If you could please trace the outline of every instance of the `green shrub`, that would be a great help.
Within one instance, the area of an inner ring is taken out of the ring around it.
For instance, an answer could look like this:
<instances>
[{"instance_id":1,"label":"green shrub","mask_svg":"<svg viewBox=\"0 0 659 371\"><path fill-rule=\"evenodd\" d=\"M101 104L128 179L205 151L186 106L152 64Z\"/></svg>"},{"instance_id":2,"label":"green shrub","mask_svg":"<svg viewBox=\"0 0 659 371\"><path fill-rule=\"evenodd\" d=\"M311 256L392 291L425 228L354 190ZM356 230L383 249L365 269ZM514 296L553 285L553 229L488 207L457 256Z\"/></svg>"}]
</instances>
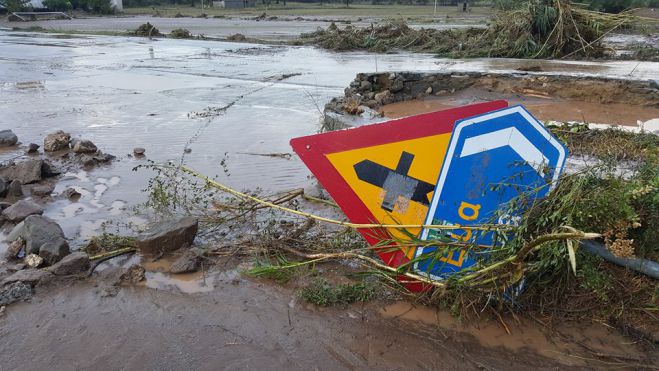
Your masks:
<instances>
[{"instance_id":1,"label":"green shrub","mask_svg":"<svg viewBox=\"0 0 659 371\"><path fill-rule=\"evenodd\" d=\"M48 9L54 11L67 11L72 9L72 5L70 1L68 0L44 0L43 2L43 6L44 6Z\"/></svg>"}]
</instances>

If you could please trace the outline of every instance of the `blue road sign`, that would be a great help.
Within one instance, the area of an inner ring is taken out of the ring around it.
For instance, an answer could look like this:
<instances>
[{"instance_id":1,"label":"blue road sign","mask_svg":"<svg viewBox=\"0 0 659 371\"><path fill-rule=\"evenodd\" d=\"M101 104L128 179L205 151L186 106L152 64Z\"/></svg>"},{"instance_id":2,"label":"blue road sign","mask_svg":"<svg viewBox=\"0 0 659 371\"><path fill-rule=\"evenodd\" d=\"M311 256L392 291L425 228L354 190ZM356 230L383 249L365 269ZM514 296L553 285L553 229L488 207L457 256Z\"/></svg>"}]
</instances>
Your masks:
<instances>
[{"instance_id":1,"label":"blue road sign","mask_svg":"<svg viewBox=\"0 0 659 371\"><path fill-rule=\"evenodd\" d=\"M556 184L561 173L567 154L566 148L523 107L519 105L458 121L454 128L447 152L424 224L465 226L477 224L516 224L524 208L510 206L523 198L528 201L544 197ZM474 266L478 261L487 258L488 247L501 245L504 239L492 232L482 232L460 229L450 231L424 229L421 234L421 240L460 241L476 245L467 252L463 249L437 245L416 248L414 270L435 279L443 279L455 272Z\"/></svg>"}]
</instances>

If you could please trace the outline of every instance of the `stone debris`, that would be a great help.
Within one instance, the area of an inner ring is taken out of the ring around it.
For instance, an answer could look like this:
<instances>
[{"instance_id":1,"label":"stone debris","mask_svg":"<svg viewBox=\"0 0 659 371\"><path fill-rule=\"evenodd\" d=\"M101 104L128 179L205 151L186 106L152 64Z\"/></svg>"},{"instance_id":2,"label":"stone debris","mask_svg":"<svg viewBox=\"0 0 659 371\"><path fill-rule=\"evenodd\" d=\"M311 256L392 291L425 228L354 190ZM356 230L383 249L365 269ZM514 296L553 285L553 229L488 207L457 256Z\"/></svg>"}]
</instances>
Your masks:
<instances>
[{"instance_id":1,"label":"stone debris","mask_svg":"<svg viewBox=\"0 0 659 371\"><path fill-rule=\"evenodd\" d=\"M10 260L16 259L18 256L21 250L24 248L25 242L22 238L19 237L19 238L15 240L8 245L7 250L5 254L5 257Z\"/></svg>"},{"instance_id":2,"label":"stone debris","mask_svg":"<svg viewBox=\"0 0 659 371\"><path fill-rule=\"evenodd\" d=\"M24 222L24 226L20 236L26 240L26 254L39 254L42 245L57 240L58 238L65 239L64 234L60 226L52 220L46 217L39 215L31 215L26 218Z\"/></svg>"},{"instance_id":3,"label":"stone debris","mask_svg":"<svg viewBox=\"0 0 659 371\"><path fill-rule=\"evenodd\" d=\"M65 257L61 260L50 267L46 269L55 275L59 276L63 276L77 274L85 271L90 268L90 261L89 257L86 253L82 252L73 252Z\"/></svg>"},{"instance_id":4,"label":"stone debris","mask_svg":"<svg viewBox=\"0 0 659 371\"><path fill-rule=\"evenodd\" d=\"M35 143L30 143L27 148L26 151L26 153L31 154L38 153L38 150L40 147L41 146Z\"/></svg>"},{"instance_id":5,"label":"stone debris","mask_svg":"<svg viewBox=\"0 0 659 371\"><path fill-rule=\"evenodd\" d=\"M64 132L60 130L53 133L48 134L44 140L44 150L47 152L53 152L68 149L71 138L70 134Z\"/></svg>"},{"instance_id":6,"label":"stone debris","mask_svg":"<svg viewBox=\"0 0 659 371\"><path fill-rule=\"evenodd\" d=\"M12 130L0 130L0 147L5 147L14 146L18 141L18 137L14 134Z\"/></svg>"},{"instance_id":7,"label":"stone debris","mask_svg":"<svg viewBox=\"0 0 659 371\"><path fill-rule=\"evenodd\" d=\"M140 265L134 265L129 268L122 274L120 278L122 282L138 283L144 280L146 271L144 267Z\"/></svg>"},{"instance_id":8,"label":"stone debris","mask_svg":"<svg viewBox=\"0 0 659 371\"><path fill-rule=\"evenodd\" d=\"M97 146L92 142L89 140L82 139L80 140L76 140L74 145L73 145L72 149L74 153L79 153L92 154L97 152L98 150Z\"/></svg>"},{"instance_id":9,"label":"stone debris","mask_svg":"<svg viewBox=\"0 0 659 371\"><path fill-rule=\"evenodd\" d=\"M1 214L4 219L10 221L14 223L18 223L22 221L26 218L31 215L41 215L44 211L41 206L31 201L27 200L19 200L11 206L3 210Z\"/></svg>"},{"instance_id":10,"label":"stone debris","mask_svg":"<svg viewBox=\"0 0 659 371\"><path fill-rule=\"evenodd\" d=\"M188 273L198 271L201 265L202 258L197 250L198 249L191 249L184 252L171 266L169 272L175 274Z\"/></svg>"},{"instance_id":11,"label":"stone debris","mask_svg":"<svg viewBox=\"0 0 659 371\"><path fill-rule=\"evenodd\" d=\"M190 217L186 217L181 219L164 222L157 224L139 236L137 240L137 246L143 253L150 254L157 254L174 251L182 247L188 247L192 245L198 230L198 219Z\"/></svg>"},{"instance_id":12,"label":"stone debris","mask_svg":"<svg viewBox=\"0 0 659 371\"><path fill-rule=\"evenodd\" d=\"M61 260L70 253L70 249L68 243L64 238L58 237L54 241L45 243L39 248L39 256L43 258L47 265L51 265L56 263Z\"/></svg>"},{"instance_id":13,"label":"stone debris","mask_svg":"<svg viewBox=\"0 0 659 371\"><path fill-rule=\"evenodd\" d=\"M34 254L30 254L26 256L24 260L27 266L31 268L37 268L43 264L44 260L41 256Z\"/></svg>"},{"instance_id":14,"label":"stone debris","mask_svg":"<svg viewBox=\"0 0 659 371\"><path fill-rule=\"evenodd\" d=\"M8 190L9 184L5 178L0 177L0 197L6 197Z\"/></svg>"},{"instance_id":15,"label":"stone debris","mask_svg":"<svg viewBox=\"0 0 659 371\"><path fill-rule=\"evenodd\" d=\"M43 184L45 185L36 185L31 188L31 194L35 196L46 197L51 195L55 188L55 185L47 184Z\"/></svg>"},{"instance_id":16,"label":"stone debris","mask_svg":"<svg viewBox=\"0 0 659 371\"><path fill-rule=\"evenodd\" d=\"M0 176L9 181L18 181L22 184L28 184L37 182L42 179L42 172L43 160L39 159L30 159L19 162L12 162L7 165L0 167Z\"/></svg>"},{"instance_id":17,"label":"stone debris","mask_svg":"<svg viewBox=\"0 0 659 371\"><path fill-rule=\"evenodd\" d=\"M66 198L70 200L76 200L80 198L81 197L81 193L80 193L74 188L70 187L63 191L61 195Z\"/></svg>"},{"instance_id":18,"label":"stone debris","mask_svg":"<svg viewBox=\"0 0 659 371\"><path fill-rule=\"evenodd\" d=\"M22 282L31 286L34 286L52 277L52 273L39 269L24 269L16 272L2 281L2 284L5 285L10 284L16 282Z\"/></svg>"},{"instance_id":19,"label":"stone debris","mask_svg":"<svg viewBox=\"0 0 659 371\"><path fill-rule=\"evenodd\" d=\"M14 198L22 197L23 195L22 185L20 181L19 180L15 180L11 182L7 188L7 192L6 196L9 197L16 197Z\"/></svg>"},{"instance_id":20,"label":"stone debris","mask_svg":"<svg viewBox=\"0 0 659 371\"><path fill-rule=\"evenodd\" d=\"M32 290L29 284L21 282L14 282L4 287L0 288L0 306L4 307L5 306L13 303L19 301L24 301L30 299L32 296Z\"/></svg>"}]
</instances>

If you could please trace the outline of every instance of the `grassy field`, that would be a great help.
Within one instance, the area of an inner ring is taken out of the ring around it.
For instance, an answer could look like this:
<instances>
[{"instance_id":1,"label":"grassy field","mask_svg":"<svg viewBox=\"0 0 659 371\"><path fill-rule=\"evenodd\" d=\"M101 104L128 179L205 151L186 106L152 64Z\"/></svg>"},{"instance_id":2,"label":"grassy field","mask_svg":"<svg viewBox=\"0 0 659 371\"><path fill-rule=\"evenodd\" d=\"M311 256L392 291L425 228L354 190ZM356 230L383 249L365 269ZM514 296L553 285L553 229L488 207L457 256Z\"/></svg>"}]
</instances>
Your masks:
<instances>
[{"instance_id":1,"label":"grassy field","mask_svg":"<svg viewBox=\"0 0 659 371\"><path fill-rule=\"evenodd\" d=\"M351 4L349 8L342 4L333 3L321 5L317 3L300 3L288 2L286 6L282 4L272 4L267 8L262 4L258 4L255 8L241 9L205 8L202 11L201 6L191 7L186 5L125 8L123 13L131 15L156 15L164 17L173 17L177 15L196 17L203 13L210 17L216 16L237 17L256 17L265 13L269 16L286 17L297 17L312 18L316 17L327 18L335 17L340 18L366 18L371 19L375 18L384 19L404 17L410 19L432 19L434 14L434 5L383 5ZM437 18L463 20L481 20L489 15L492 10L488 7L473 7L470 12L464 13L456 6L438 6L436 14Z\"/></svg>"}]
</instances>

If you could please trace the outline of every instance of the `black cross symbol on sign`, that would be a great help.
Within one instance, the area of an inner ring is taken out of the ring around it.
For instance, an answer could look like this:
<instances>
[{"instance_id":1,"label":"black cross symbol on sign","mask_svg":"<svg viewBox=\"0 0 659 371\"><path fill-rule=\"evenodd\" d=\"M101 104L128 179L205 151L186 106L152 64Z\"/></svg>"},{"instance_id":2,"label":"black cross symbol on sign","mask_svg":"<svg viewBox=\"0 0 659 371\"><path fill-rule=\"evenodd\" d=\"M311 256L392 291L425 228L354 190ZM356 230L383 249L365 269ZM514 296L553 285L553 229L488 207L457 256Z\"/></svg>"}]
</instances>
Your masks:
<instances>
[{"instance_id":1,"label":"black cross symbol on sign","mask_svg":"<svg viewBox=\"0 0 659 371\"><path fill-rule=\"evenodd\" d=\"M426 194L434 190L434 185L409 176L408 173L414 158L413 154L407 152L403 152L398 162L396 169L394 170L369 160L364 160L354 165L354 168L359 179L373 185L381 188L387 192L381 206L381 207L389 212L393 211L397 199L401 196L405 198L426 205L430 205Z\"/></svg>"}]
</instances>

